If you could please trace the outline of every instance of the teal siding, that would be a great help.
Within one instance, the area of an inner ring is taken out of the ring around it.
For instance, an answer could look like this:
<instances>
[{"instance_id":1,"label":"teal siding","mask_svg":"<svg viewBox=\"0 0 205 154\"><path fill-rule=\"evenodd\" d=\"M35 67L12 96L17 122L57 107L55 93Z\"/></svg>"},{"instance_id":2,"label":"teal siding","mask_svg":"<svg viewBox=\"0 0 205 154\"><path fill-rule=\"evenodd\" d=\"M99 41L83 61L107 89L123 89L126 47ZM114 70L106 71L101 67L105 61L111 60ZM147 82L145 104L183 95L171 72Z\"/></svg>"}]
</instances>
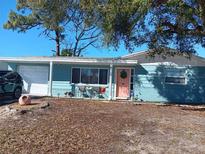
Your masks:
<instances>
[{"instance_id":1,"label":"teal siding","mask_svg":"<svg viewBox=\"0 0 205 154\"><path fill-rule=\"evenodd\" d=\"M71 77L71 66L69 65L63 64L65 65L55 64L54 63L53 70L53 83L52 92L53 96L55 96L64 97L66 92L72 92Z\"/></svg>"},{"instance_id":2,"label":"teal siding","mask_svg":"<svg viewBox=\"0 0 205 154\"><path fill-rule=\"evenodd\" d=\"M102 68L109 69L109 66L93 66L89 65L87 66L81 65L77 65L59 64L54 64L53 69L53 85L52 90L53 96L64 97L65 97L65 93L70 92L75 96L73 97L80 98L85 98L85 97L89 98L90 95L89 92L86 92L83 97L82 94L79 90L79 89L76 84L72 84L71 82L72 69L73 67L88 68ZM99 99L108 99L109 95L109 90L108 85L109 87L109 82L108 80L108 84L104 86L104 85L100 87L106 87L106 93L99 97L97 96L94 98Z\"/></svg>"},{"instance_id":3,"label":"teal siding","mask_svg":"<svg viewBox=\"0 0 205 154\"><path fill-rule=\"evenodd\" d=\"M66 92L73 92L73 88L72 90L73 86L67 81L53 81L52 93L54 97L55 96L64 97Z\"/></svg>"},{"instance_id":4,"label":"teal siding","mask_svg":"<svg viewBox=\"0 0 205 154\"><path fill-rule=\"evenodd\" d=\"M185 74L184 74L187 80L187 84L185 85L180 85L166 84L165 82L165 78L170 72L168 71L165 65L154 66L150 65L138 65L136 68L134 92L135 96L135 99L139 101L162 102L183 103L200 103L205 102L205 67L187 67L183 68ZM172 69L178 71L178 67ZM175 72L171 72L173 75L174 73Z\"/></svg>"},{"instance_id":5,"label":"teal siding","mask_svg":"<svg viewBox=\"0 0 205 154\"><path fill-rule=\"evenodd\" d=\"M205 67L184 67L183 71L185 71L185 75L187 80L187 85L175 85L165 84L165 79L166 75L170 73L167 69L165 65L138 65L135 67L134 84L134 96L135 100L139 101L158 102L184 103L198 103L205 102ZM109 70L109 66L95 66L87 65L89 66L80 65L58 64L54 64L53 69L53 83L52 92L54 96L64 97L66 92L72 92L76 98L81 98L85 97L89 98L89 91L83 96L76 84L71 84L72 67L99 68L105 68ZM18 65L35 65L46 66L42 64L21 64L9 63L8 66L9 70L17 71ZM109 84L109 77L108 79L108 84L101 87L106 86L106 91L101 98L96 95L95 99L108 99L110 93ZM113 73L112 88L111 88L113 96L111 97L115 98L115 90L116 84L115 73L116 67L113 67ZM174 68L171 72L174 75L178 68Z\"/></svg>"}]
</instances>

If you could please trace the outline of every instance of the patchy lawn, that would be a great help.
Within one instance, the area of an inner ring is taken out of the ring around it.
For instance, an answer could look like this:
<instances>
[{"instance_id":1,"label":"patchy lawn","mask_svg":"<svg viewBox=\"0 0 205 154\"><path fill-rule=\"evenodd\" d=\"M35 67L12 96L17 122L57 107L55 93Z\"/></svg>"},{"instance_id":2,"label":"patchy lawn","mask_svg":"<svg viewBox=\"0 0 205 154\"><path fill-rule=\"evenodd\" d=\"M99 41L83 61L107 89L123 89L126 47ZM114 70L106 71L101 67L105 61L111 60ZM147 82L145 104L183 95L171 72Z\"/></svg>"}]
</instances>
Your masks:
<instances>
[{"instance_id":1,"label":"patchy lawn","mask_svg":"<svg viewBox=\"0 0 205 154\"><path fill-rule=\"evenodd\" d=\"M205 111L201 110L188 110L185 108L172 106L140 105L96 102L92 102L76 100L56 100L52 99L49 107L45 109L31 110L33 111L22 114L9 115L6 119L0 120L0 153L78 153L148 153L205 153Z\"/></svg>"}]
</instances>

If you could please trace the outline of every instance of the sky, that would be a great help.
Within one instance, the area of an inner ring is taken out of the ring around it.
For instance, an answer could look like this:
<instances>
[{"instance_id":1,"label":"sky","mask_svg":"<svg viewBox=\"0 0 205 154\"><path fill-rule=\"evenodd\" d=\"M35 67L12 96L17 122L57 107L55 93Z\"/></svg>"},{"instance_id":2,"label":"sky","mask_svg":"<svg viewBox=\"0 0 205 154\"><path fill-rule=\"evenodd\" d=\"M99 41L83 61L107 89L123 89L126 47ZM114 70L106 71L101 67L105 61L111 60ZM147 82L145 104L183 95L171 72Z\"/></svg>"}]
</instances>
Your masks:
<instances>
[{"instance_id":1,"label":"sky","mask_svg":"<svg viewBox=\"0 0 205 154\"><path fill-rule=\"evenodd\" d=\"M30 56L52 56L53 54L52 50L55 50L55 42L51 41L43 35L39 36L41 30L37 29L32 29L25 33L18 33L14 31L10 30L6 30L3 28L3 24L7 21L9 12L12 10L15 10L16 6L16 1L14 0L0 0L0 57L9 57ZM129 54L129 51L126 50L122 44L119 49L116 51L112 49L102 48L104 47L98 48L90 47L85 51L84 55L88 57L117 57ZM205 49L201 48L202 47L197 47L196 49L199 56L205 57ZM146 46L142 46L135 49L135 52L143 51L147 49Z\"/></svg>"}]
</instances>

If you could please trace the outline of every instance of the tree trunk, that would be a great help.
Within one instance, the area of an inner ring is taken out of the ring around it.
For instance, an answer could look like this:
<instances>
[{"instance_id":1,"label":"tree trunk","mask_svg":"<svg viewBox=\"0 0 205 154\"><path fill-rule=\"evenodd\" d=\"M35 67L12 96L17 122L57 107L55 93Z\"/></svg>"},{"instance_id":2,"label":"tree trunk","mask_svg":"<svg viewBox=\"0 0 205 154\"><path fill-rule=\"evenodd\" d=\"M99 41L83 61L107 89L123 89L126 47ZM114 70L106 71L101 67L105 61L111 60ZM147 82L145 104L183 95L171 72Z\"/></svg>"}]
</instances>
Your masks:
<instances>
[{"instance_id":1,"label":"tree trunk","mask_svg":"<svg viewBox=\"0 0 205 154\"><path fill-rule=\"evenodd\" d=\"M56 39L56 56L60 56L60 34L58 30L55 31Z\"/></svg>"}]
</instances>

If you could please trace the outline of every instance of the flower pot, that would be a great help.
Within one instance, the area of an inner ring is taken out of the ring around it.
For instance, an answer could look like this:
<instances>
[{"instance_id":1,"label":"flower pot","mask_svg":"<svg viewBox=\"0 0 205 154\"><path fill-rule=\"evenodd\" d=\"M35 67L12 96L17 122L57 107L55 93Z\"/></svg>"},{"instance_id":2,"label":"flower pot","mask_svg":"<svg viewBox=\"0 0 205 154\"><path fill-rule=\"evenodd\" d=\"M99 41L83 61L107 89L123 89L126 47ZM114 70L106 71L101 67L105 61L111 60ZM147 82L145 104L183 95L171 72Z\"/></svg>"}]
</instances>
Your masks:
<instances>
[{"instance_id":1,"label":"flower pot","mask_svg":"<svg viewBox=\"0 0 205 154\"><path fill-rule=\"evenodd\" d=\"M31 97L26 95L24 95L19 98L19 103L21 106L26 105L30 105L31 103Z\"/></svg>"}]
</instances>

